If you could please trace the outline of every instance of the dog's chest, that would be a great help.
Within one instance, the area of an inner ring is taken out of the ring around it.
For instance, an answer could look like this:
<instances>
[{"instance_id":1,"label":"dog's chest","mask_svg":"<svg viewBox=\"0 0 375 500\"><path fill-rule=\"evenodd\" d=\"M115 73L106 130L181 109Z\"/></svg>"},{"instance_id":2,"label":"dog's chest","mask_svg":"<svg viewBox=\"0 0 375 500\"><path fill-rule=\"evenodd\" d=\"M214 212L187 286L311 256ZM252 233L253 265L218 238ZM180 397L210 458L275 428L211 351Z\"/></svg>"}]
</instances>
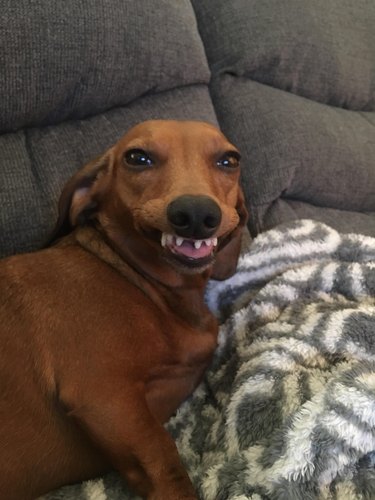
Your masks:
<instances>
[{"instance_id":1,"label":"dog's chest","mask_svg":"<svg viewBox=\"0 0 375 500\"><path fill-rule=\"evenodd\" d=\"M193 392L201 380L206 369L210 362L216 346L216 332L196 332L192 335L187 334L181 338L177 345L173 346L173 353L170 358L163 359L159 365L153 367L146 385L146 398L149 406L154 415L161 421L164 422L173 415L182 402Z\"/></svg>"}]
</instances>

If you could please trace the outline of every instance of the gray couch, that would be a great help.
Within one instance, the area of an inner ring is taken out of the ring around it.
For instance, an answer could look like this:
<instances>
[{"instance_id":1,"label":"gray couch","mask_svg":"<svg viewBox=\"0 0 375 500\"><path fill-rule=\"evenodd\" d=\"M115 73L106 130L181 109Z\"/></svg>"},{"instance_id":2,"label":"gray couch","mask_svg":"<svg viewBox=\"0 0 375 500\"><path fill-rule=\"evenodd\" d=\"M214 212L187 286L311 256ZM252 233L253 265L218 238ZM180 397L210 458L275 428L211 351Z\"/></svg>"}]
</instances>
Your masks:
<instances>
[{"instance_id":1,"label":"gray couch","mask_svg":"<svg viewBox=\"0 0 375 500\"><path fill-rule=\"evenodd\" d=\"M75 170L116 141L131 125L148 118L197 119L217 123L243 153L243 183L250 212L249 228L253 236L279 223L298 218L312 218L326 222L338 229L375 235L375 29L375 6L370 2L289 0L264 2L244 0L164 0L159 2L128 0L59 1L53 0L1 1L0 158L0 256L36 249L44 242L56 219L56 204L62 185Z\"/></svg>"},{"instance_id":2,"label":"gray couch","mask_svg":"<svg viewBox=\"0 0 375 500\"><path fill-rule=\"evenodd\" d=\"M114 143L131 125L149 118L197 119L217 124L240 149L244 160L242 181L250 213L249 228L253 237L261 233L241 260L238 272L229 282L211 283L206 297L210 306L224 321L215 358L202 385L167 425L201 497L207 500L245 499L350 499L375 498L375 339L375 240L352 232L375 237L375 3L364 0L171 0L32 0L0 0L0 207L0 256L38 249L51 233L57 214L57 201L64 182L81 166ZM46 496L45 500L109 499L116 500L133 498L114 472L103 479L65 488Z\"/></svg>"}]
</instances>

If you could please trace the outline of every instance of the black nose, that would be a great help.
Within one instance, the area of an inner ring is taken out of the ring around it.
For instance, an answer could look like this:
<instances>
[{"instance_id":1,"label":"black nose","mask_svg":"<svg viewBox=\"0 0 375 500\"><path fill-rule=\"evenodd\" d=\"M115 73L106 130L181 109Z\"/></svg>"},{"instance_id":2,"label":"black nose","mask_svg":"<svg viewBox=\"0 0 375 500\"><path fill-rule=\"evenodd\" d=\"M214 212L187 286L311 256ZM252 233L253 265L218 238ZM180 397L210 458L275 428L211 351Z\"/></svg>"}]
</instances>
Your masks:
<instances>
[{"instance_id":1,"label":"black nose","mask_svg":"<svg viewBox=\"0 0 375 500\"><path fill-rule=\"evenodd\" d=\"M209 238L214 234L221 222L221 210L217 203L209 197L201 195L197 196L191 195L184 195L177 198L170 203L167 208L167 216L170 224L178 236L185 238L200 239L205 239Z\"/></svg>"}]
</instances>

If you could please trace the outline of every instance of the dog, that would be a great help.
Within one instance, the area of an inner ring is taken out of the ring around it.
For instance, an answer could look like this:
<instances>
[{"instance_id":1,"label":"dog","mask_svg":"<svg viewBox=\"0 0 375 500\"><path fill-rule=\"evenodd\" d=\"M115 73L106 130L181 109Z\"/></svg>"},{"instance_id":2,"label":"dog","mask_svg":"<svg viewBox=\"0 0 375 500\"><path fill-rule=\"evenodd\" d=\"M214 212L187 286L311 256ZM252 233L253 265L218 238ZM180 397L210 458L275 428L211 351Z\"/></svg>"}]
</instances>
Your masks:
<instances>
[{"instance_id":1,"label":"dog","mask_svg":"<svg viewBox=\"0 0 375 500\"><path fill-rule=\"evenodd\" d=\"M137 494L152 500L198 499L172 439L163 426L200 382L216 348L218 327L204 300L205 286L209 278L223 280L234 273L240 250L242 229L246 223L247 212L239 180L239 151L213 126L202 122L154 120L135 125L117 144L75 174L64 187L59 203L59 213L52 244L40 251L6 258L0 264L0 498L10 500L33 499L55 488L93 478L115 468Z\"/></svg>"}]
</instances>

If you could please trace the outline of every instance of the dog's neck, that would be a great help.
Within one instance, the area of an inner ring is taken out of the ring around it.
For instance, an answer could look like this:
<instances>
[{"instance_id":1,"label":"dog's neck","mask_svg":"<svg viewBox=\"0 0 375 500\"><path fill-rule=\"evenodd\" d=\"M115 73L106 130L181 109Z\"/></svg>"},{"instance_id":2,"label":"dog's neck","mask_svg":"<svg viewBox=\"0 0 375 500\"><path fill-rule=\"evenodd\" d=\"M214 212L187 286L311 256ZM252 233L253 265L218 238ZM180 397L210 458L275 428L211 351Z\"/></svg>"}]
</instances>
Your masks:
<instances>
[{"instance_id":1,"label":"dog's neck","mask_svg":"<svg viewBox=\"0 0 375 500\"><path fill-rule=\"evenodd\" d=\"M97 229L88 226L77 228L72 235L77 243L87 251L101 259L116 270L144 292L159 308L171 310L180 316L185 321L195 326L205 328L205 324L212 318L204 301L204 292L209 276L209 272L196 275L182 275L169 268L167 263L164 264L164 271L161 279L144 269L140 269L136 262L130 261L118 252L116 245L108 241Z\"/></svg>"}]
</instances>

